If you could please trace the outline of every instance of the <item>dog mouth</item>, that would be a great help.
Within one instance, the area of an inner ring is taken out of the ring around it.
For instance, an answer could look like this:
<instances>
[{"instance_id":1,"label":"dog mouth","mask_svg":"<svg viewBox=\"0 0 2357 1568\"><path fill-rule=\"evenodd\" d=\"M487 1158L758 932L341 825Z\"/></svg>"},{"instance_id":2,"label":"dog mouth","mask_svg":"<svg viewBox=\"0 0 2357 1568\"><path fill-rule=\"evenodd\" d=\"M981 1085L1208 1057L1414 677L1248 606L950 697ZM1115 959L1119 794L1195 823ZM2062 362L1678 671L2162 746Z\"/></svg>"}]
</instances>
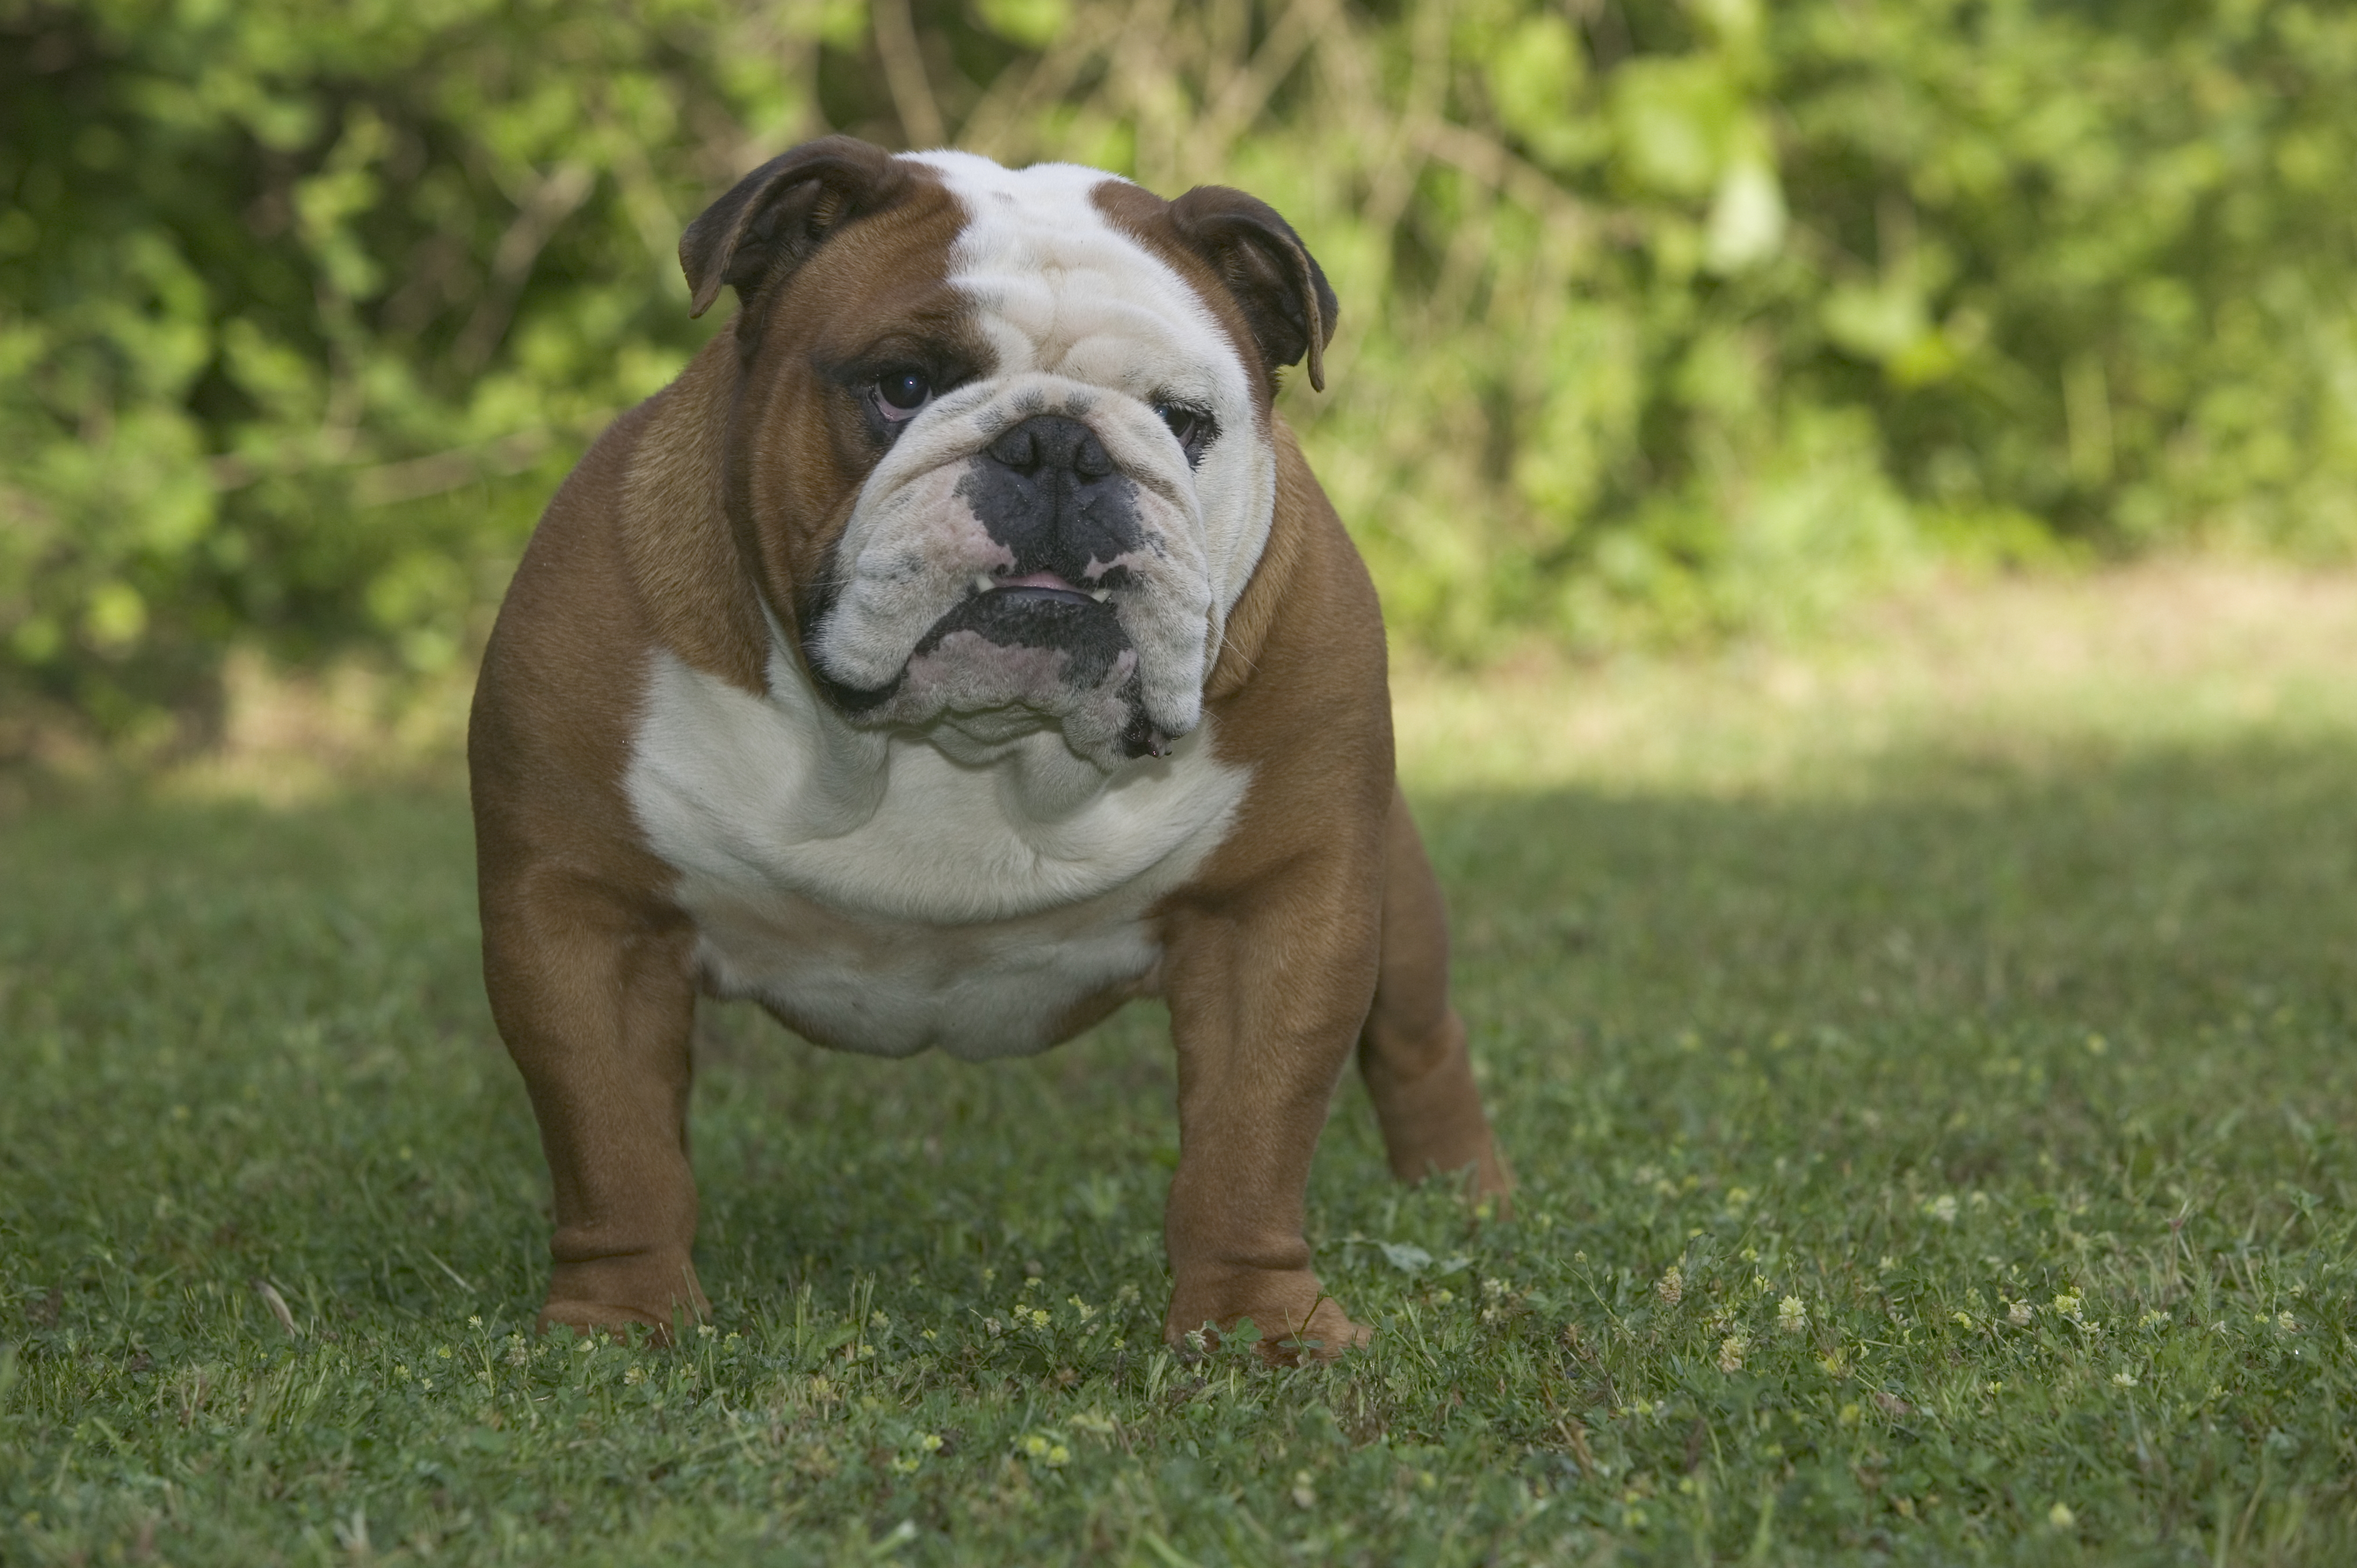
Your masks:
<instances>
[{"instance_id":1,"label":"dog mouth","mask_svg":"<svg viewBox=\"0 0 2357 1568\"><path fill-rule=\"evenodd\" d=\"M1113 590L1106 587L1082 589L1057 574L1044 571L1017 575L1002 576L990 572L976 572L972 585L977 596L994 594L1011 596L1012 604L1032 603L1108 604Z\"/></svg>"},{"instance_id":2,"label":"dog mouth","mask_svg":"<svg viewBox=\"0 0 2357 1568\"><path fill-rule=\"evenodd\" d=\"M1055 724L1076 752L1108 768L1133 758L1167 757L1177 736L1152 721L1146 711L1139 652L1122 623L1114 586L1086 587L1054 571L1017 572L974 571L963 596L924 632L897 675L879 688L861 690L827 681L837 705L854 723L925 726L940 719L966 727L978 719L987 730Z\"/></svg>"}]
</instances>

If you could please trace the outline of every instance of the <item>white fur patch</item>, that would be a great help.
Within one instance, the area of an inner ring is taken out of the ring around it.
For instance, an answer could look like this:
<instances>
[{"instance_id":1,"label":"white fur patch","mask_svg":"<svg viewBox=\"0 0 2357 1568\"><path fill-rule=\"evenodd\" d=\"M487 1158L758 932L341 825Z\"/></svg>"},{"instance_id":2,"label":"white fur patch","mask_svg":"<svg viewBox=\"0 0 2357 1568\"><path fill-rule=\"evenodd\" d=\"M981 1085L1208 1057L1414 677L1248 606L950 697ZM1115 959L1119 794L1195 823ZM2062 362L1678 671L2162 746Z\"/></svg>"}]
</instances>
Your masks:
<instances>
[{"instance_id":1,"label":"white fur patch","mask_svg":"<svg viewBox=\"0 0 2357 1568\"><path fill-rule=\"evenodd\" d=\"M1183 884L1229 831L1249 773L1213 758L1207 726L1182 742L1169 758L1107 772L1074 756L1053 729L1023 726L1005 735L942 729L927 738L855 729L813 695L785 652L774 650L767 698L754 696L662 650L651 657L626 791L651 849L680 874L674 895L698 926L697 962L714 992L763 1000L814 1040L840 1048L899 1057L936 1047L970 1060L1035 1051L1053 1043L1056 1026L1077 1003L1151 972L1159 950L1145 917L1157 901Z\"/></svg>"}]
</instances>

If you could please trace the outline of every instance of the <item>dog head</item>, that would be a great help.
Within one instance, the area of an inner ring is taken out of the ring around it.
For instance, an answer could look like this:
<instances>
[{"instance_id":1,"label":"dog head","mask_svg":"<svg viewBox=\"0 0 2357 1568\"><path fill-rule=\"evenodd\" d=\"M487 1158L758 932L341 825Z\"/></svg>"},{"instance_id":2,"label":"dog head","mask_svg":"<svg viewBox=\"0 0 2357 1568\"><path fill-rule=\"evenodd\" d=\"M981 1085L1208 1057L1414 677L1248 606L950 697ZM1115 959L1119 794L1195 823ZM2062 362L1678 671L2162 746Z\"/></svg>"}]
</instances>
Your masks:
<instances>
[{"instance_id":1,"label":"dog head","mask_svg":"<svg viewBox=\"0 0 2357 1568\"><path fill-rule=\"evenodd\" d=\"M690 226L680 250L698 314L729 284L743 303L735 335L741 367L728 438L728 501L737 545L820 693L855 725L924 728L943 725L985 742L1055 724L1073 751L1106 768L1166 749L1200 723L1202 690L1228 615L1250 577L1270 530L1276 487L1272 405L1280 369L1305 359L1318 386L1337 305L1317 263L1280 216L1243 192L1205 186L1168 202L1114 176L1063 164L1012 170L968 154L891 155L839 136L795 149L748 176Z\"/></svg>"}]
</instances>

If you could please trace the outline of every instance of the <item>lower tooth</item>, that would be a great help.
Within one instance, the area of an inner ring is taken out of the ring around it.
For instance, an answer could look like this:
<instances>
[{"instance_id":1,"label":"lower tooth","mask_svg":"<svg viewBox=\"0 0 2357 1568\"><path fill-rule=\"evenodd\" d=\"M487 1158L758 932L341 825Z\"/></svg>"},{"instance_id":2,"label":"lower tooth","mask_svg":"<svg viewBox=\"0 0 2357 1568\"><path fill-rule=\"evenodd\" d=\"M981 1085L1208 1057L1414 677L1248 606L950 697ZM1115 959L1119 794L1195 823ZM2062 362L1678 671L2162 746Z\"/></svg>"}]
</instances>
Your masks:
<instances>
[{"instance_id":1,"label":"lower tooth","mask_svg":"<svg viewBox=\"0 0 2357 1568\"><path fill-rule=\"evenodd\" d=\"M1096 602L1102 604L1110 599L1110 590L1100 589L1092 591L1090 596Z\"/></svg>"},{"instance_id":2,"label":"lower tooth","mask_svg":"<svg viewBox=\"0 0 2357 1568\"><path fill-rule=\"evenodd\" d=\"M976 592L985 593L991 592L995 585L994 580L989 573L976 573L974 582Z\"/></svg>"}]
</instances>

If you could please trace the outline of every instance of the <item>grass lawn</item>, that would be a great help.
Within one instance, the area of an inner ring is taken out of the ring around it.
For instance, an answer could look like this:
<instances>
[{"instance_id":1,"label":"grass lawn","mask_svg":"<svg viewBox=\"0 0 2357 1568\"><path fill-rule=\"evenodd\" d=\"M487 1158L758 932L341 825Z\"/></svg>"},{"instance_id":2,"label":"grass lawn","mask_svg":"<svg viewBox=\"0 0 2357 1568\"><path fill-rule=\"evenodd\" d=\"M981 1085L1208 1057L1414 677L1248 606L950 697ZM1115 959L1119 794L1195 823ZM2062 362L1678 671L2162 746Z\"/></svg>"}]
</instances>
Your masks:
<instances>
[{"instance_id":1,"label":"grass lawn","mask_svg":"<svg viewBox=\"0 0 2357 1568\"><path fill-rule=\"evenodd\" d=\"M2357 1152L2357 585L2208 567L1926 598L1811 653L1400 681L1403 765L1456 909L1460 999L1523 1198L1512 1220L1477 1226L1445 1191L1393 1186L1361 1093L1346 1087L1321 1149L1310 1205L1319 1269L1376 1341L1339 1365L1272 1372L1237 1348L1189 1365L1161 1348L1161 1197L1176 1152L1164 1020L1144 1007L1039 1060L986 1067L824 1057L738 1008L705 1015L694 1125L715 1331L675 1353L528 1338L545 1273L545 1180L526 1105L480 997L465 802L447 783L254 792L288 765L223 765L129 789L22 785L0 822L0 1563L1809 1563L2357 1562L2351 1298Z\"/></svg>"}]
</instances>

